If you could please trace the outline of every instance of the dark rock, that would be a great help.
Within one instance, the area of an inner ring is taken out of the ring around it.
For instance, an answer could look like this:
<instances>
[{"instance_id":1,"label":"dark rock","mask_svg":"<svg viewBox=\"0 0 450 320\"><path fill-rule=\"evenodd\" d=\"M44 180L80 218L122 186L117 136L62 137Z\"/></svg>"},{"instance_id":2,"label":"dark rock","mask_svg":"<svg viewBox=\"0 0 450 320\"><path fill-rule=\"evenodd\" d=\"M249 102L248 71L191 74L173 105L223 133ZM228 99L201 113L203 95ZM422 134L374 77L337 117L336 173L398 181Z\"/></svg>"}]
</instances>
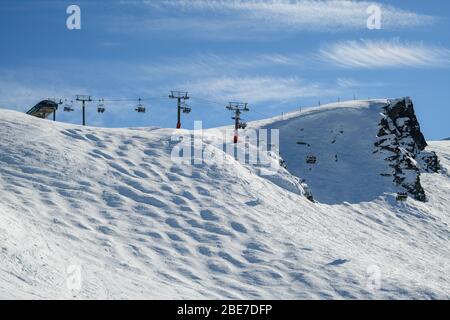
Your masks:
<instances>
[{"instance_id":1,"label":"dark rock","mask_svg":"<svg viewBox=\"0 0 450 320\"><path fill-rule=\"evenodd\" d=\"M280 158L279 160L279 164L282 168L287 169L287 165L284 159Z\"/></svg>"},{"instance_id":2,"label":"dark rock","mask_svg":"<svg viewBox=\"0 0 450 320\"><path fill-rule=\"evenodd\" d=\"M421 167L425 172L432 173L436 173L440 171L438 170L441 170L439 158L435 152L427 152L425 151L420 154L419 161L421 163Z\"/></svg>"},{"instance_id":3,"label":"dark rock","mask_svg":"<svg viewBox=\"0 0 450 320\"><path fill-rule=\"evenodd\" d=\"M384 109L384 117L380 120L378 138L375 144L375 149L374 153L381 153L386 154L385 160L393 170L392 175L394 183L405 192L413 196L416 200L426 202L426 194L421 184L420 177L421 169L426 172L438 172L440 167L437 155L433 152L424 151L427 146L427 143L421 131L419 123L415 114L413 103L408 97L403 99L390 100L388 105Z\"/></svg>"},{"instance_id":4,"label":"dark rock","mask_svg":"<svg viewBox=\"0 0 450 320\"><path fill-rule=\"evenodd\" d=\"M385 108L385 113L389 119L391 119L396 128L399 132L401 137L405 137L410 136L414 141L414 147L417 147L419 151L423 151L427 146L426 141L421 131L419 123L415 114L414 107L412 102L408 97L403 99L395 100L391 100L389 105Z\"/></svg>"}]
</instances>

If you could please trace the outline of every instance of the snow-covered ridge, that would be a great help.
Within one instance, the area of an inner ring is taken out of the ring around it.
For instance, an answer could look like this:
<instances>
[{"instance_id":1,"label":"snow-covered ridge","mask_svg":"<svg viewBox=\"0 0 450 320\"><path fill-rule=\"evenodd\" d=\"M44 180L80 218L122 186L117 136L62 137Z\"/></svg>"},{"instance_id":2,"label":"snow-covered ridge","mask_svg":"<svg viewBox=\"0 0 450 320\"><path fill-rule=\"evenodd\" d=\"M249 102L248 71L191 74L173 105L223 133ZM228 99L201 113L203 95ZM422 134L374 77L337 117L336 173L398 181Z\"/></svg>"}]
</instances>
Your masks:
<instances>
[{"instance_id":1,"label":"snow-covered ridge","mask_svg":"<svg viewBox=\"0 0 450 320\"><path fill-rule=\"evenodd\" d=\"M446 142L431 143L431 150L436 151L441 161L442 170L437 174L422 173L421 180L429 201L424 203L410 199L404 203L396 203L392 181L378 173L386 167L385 161L374 161L373 154L381 109L386 103L381 101L342 103L286 116L283 120L266 120L249 126L280 128L280 150L290 172L310 183L318 203L313 203L278 182L291 180L288 171L282 171L271 180L260 176L250 167L232 159L219 165L213 161L192 167L191 171L171 160L173 129L116 129L86 128L36 119L16 112L3 110L0 119L0 298L190 298L292 298L441 298L450 298L448 244L449 234L448 199L450 156L450 145ZM318 157L317 166L305 166L305 159L313 148ZM211 139L219 129L205 131L206 140ZM358 178L347 181L350 171ZM311 148L296 142L310 143ZM356 160L357 166L346 168Z\"/></svg>"}]
</instances>

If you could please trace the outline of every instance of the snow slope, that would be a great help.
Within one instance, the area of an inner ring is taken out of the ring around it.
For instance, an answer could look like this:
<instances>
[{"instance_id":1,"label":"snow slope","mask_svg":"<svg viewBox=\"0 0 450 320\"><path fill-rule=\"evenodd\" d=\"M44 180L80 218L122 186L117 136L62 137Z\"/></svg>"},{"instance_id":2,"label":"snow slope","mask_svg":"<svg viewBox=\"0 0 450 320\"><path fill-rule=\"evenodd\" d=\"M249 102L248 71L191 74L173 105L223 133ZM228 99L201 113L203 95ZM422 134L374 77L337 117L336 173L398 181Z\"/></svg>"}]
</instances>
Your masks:
<instances>
[{"instance_id":1,"label":"snow slope","mask_svg":"<svg viewBox=\"0 0 450 320\"><path fill-rule=\"evenodd\" d=\"M423 203L410 199L404 203L396 203L391 181L385 181L377 172L382 165L371 153L378 123L373 123L381 101L343 103L288 115L283 119L272 119L251 123L250 128L280 128L280 152L293 176L283 169L274 177L260 177L254 168L230 158L220 165L213 161L193 166L191 171L171 160L173 129L110 129L86 128L41 120L11 111L3 111L0 122L0 298L114 299L249 298L302 299L385 298L449 299L449 193L450 142L434 142L430 147L438 153L443 169L439 174L423 174L421 179L430 201ZM296 142L304 138L320 156L316 167L305 167L304 157L308 153ZM296 177L306 178L318 203L308 202ZM222 128L205 131L205 144L221 134ZM338 152L338 161L324 156ZM355 158L352 150L359 152Z\"/></svg>"},{"instance_id":2,"label":"snow slope","mask_svg":"<svg viewBox=\"0 0 450 320\"><path fill-rule=\"evenodd\" d=\"M387 101L362 102L358 101L326 106L305 112L297 117L268 124L266 127L280 130L280 145L281 155L286 162L291 173L306 180L310 186L315 199L322 203L333 204L341 203L345 201L352 203L375 200L385 192L395 192L388 178L379 175L385 170L386 165L380 158L373 155L375 138L378 132L378 122L380 118L381 106L385 105ZM305 160L309 155L317 156L317 164L307 164Z\"/></svg>"}]
</instances>

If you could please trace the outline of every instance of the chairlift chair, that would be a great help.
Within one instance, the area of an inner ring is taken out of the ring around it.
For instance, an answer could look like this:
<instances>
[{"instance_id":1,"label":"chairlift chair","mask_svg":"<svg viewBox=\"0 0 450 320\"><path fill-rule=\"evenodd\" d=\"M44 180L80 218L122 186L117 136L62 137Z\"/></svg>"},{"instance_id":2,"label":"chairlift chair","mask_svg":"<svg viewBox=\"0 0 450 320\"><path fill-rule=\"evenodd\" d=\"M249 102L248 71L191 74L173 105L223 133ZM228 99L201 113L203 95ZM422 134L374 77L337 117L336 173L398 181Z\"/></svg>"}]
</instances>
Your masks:
<instances>
[{"instance_id":1,"label":"chairlift chair","mask_svg":"<svg viewBox=\"0 0 450 320\"><path fill-rule=\"evenodd\" d=\"M142 100L140 97L138 100L139 102L135 109L136 112L141 113L145 113L146 111L146 109L141 102Z\"/></svg>"},{"instance_id":2,"label":"chairlift chair","mask_svg":"<svg viewBox=\"0 0 450 320\"><path fill-rule=\"evenodd\" d=\"M74 110L73 105L73 101L70 101L70 103L68 103L67 98L64 103L64 106L63 111L66 112L73 112Z\"/></svg>"},{"instance_id":3,"label":"chairlift chair","mask_svg":"<svg viewBox=\"0 0 450 320\"><path fill-rule=\"evenodd\" d=\"M318 157L314 156L311 155L307 157L306 162L309 164L316 164L317 162L317 158Z\"/></svg>"},{"instance_id":4,"label":"chairlift chair","mask_svg":"<svg viewBox=\"0 0 450 320\"><path fill-rule=\"evenodd\" d=\"M184 107L182 111L183 113L188 114L192 111L190 107Z\"/></svg>"},{"instance_id":5,"label":"chairlift chair","mask_svg":"<svg viewBox=\"0 0 450 320\"><path fill-rule=\"evenodd\" d=\"M185 114L189 114L192 110L187 104L185 101L183 101L181 107L182 112Z\"/></svg>"},{"instance_id":6,"label":"chairlift chair","mask_svg":"<svg viewBox=\"0 0 450 320\"><path fill-rule=\"evenodd\" d=\"M102 100L100 100L97 108L97 112L103 114L106 110L103 98Z\"/></svg>"},{"instance_id":7,"label":"chairlift chair","mask_svg":"<svg viewBox=\"0 0 450 320\"><path fill-rule=\"evenodd\" d=\"M245 122L241 122L240 124L239 122L238 128L241 129L246 129L247 127L247 123Z\"/></svg>"},{"instance_id":8,"label":"chairlift chair","mask_svg":"<svg viewBox=\"0 0 450 320\"><path fill-rule=\"evenodd\" d=\"M396 200L400 202L404 202L407 201L408 197L408 194L405 192L398 192L397 195Z\"/></svg>"}]
</instances>

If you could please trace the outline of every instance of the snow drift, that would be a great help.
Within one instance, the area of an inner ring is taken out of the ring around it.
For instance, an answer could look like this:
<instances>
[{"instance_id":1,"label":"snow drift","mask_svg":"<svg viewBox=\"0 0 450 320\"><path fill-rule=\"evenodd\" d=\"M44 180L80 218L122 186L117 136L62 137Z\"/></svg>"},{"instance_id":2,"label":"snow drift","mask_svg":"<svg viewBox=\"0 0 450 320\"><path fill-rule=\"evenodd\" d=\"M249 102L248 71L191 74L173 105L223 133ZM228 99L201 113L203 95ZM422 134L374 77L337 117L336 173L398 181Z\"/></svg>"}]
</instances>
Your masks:
<instances>
[{"instance_id":1,"label":"snow drift","mask_svg":"<svg viewBox=\"0 0 450 320\"><path fill-rule=\"evenodd\" d=\"M11 111L3 111L0 122L0 298L79 298L86 299L161 298L172 299L239 298L325 299L356 298L449 298L449 189L450 143L436 142L429 144L441 162L435 173L422 167L422 146L404 156L415 166L411 178L419 177L427 202L417 201L413 190L393 175L409 176L400 158L390 159L381 136L382 119L393 119L388 113L392 101L355 101L327 106L251 123L250 128L280 129L280 161L288 167L272 177L261 177L256 169L233 159L219 164L212 161L194 166L189 170L171 160L173 129L112 129L86 128L37 119ZM386 132L392 139L394 155L400 155L408 144L405 128L416 125L412 119L396 123L398 132ZM407 190L412 197L402 204L394 200L398 190ZM223 130L213 129L204 132L206 146ZM306 183L310 187L316 203L307 200ZM312 155L318 160L314 164L304 161Z\"/></svg>"}]
</instances>

